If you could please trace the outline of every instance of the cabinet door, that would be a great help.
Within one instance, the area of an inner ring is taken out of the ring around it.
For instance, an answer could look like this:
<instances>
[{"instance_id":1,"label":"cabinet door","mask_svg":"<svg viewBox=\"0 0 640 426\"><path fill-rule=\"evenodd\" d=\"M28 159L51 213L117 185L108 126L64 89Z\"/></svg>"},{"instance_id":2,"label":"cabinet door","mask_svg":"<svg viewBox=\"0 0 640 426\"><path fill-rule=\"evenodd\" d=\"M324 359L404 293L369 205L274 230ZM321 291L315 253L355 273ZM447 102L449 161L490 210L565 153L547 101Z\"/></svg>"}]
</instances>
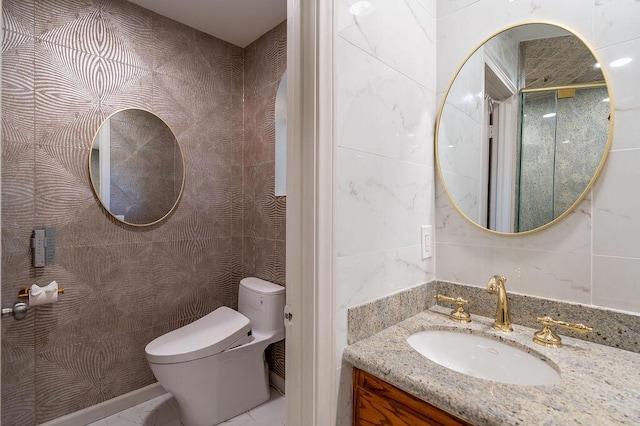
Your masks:
<instances>
[{"instance_id":1,"label":"cabinet door","mask_svg":"<svg viewBox=\"0 0 640 426\"><path fill-rule=\"evenodd\" d=\"M364 389L361 388L357 390L357 398L354 402L357 406L354 407L358 413L354 422L354 426L388 425L401 426L428 426L440 423L429 422L429 419L400 404L393 400L382 398Z\"/></svg>"},{"instance_id":2,"label":"cabinet door","mask_svg":"<svg viewBox=\"0 0 640 426\"><path fill-rule=\"evenodd\" d=\"M356 368L353 375L354 381L353 422L354 426L364 425L417 426L429 425L444 426L469 426L469 423L450 414L393 386L380 379Z\"/></svg>"}]
</instances>

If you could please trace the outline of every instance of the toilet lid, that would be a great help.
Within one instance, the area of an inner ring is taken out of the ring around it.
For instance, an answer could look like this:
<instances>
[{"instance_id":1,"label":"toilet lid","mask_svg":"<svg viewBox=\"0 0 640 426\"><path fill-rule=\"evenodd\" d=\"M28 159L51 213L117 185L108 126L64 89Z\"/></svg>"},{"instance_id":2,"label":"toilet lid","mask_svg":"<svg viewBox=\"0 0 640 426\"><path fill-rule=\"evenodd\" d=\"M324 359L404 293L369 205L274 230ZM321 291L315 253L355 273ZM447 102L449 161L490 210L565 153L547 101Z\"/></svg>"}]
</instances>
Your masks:
<instances>
[{"instance_id":1,"label":"toilet lid","mask_svg":"<svg viewBox=\"0 0 640 426\"><path fill-rule=\"evenodd\" d=\"M232 346L238 341L247 336L251 330L250 320L242 314L227 307L220 307L211 313L187 325L172 331L157 338L148 344L145 349L146 355L149 362L163 364L183 362L197 359L219 353Z\"/></svg>"},{"instance_id":2,"label":"toilet lid","mask_svg":"<svg viewBox=\"0 0 640 426\"><path fill-rule=\"evenodd\" d=\"M249 277L241 280L240 283L241 287L243 287L253 292L265 295L276 295L285 293L285 287L254 277Z\"/></svg>"}]
</instances>

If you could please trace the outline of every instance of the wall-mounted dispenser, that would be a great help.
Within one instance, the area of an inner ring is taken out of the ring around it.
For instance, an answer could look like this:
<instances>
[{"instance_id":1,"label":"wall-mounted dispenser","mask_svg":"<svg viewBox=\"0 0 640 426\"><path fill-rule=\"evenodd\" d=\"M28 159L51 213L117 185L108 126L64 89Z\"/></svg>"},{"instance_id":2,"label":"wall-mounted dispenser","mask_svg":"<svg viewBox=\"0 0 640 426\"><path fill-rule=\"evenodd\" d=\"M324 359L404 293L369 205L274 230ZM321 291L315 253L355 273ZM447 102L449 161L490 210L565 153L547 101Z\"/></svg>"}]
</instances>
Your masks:
<instances>
[{"instance_id":1,"label":"wall-mounted dispenser","mask_svg":"<svg viewBox=\"0 0 640 426\"><path fill-rule=\"evenodd\" d=\"M33 233L31 238L31 242L33 266L37 268L55 264L56 229L52 227L44 228L45 227L33 228Z\"/></svg>"}]
</instances>

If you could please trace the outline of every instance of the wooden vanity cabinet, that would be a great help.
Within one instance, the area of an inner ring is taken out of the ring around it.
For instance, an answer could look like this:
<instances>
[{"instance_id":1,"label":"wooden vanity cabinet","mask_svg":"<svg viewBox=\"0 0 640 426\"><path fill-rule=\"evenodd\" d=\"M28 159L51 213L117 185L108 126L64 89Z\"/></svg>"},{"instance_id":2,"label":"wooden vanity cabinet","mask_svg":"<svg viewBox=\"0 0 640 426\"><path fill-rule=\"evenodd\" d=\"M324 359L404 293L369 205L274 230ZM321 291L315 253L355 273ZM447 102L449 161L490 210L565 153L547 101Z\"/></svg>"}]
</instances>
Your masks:
<instances>
[{"instance_id":1,"label":"wooden vanity cabinet","mask_svg":"<svg viewBox=\"0 0 640 426\"><path fill-rule=\"evenodd\" d=\"M385 425L416 426L430 425L455 426L465 425L470 426L470 424L395 387L378 378L354 367L353 374L353 426Z\"/></svg>"}]
</instances>

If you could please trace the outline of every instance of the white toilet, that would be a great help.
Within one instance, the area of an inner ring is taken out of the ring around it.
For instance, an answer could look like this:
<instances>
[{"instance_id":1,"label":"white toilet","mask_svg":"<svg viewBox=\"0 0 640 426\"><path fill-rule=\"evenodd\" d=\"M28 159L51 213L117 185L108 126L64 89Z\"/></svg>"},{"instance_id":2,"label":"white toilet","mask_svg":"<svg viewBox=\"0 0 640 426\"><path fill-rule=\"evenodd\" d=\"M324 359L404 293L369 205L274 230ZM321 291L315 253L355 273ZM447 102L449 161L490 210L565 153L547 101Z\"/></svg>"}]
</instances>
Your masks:
<instances>
[{"instance_id":1,"label":"white toilet","mask_svg":"<svg viewBox=\"0 0 640 426\"><path fill-rule=\"evenodd\" d=\"M145 351L153 373L161 385L174 396L179 406L181 420L184 426L211 426L236 416L269 400L268 368L264 358L264 350L270 344L285 338L284 319L285 288L257 278L246 278L240 281L238 301L238 311L225 307L221 307L200 319L157 338L146 346Z\"/></svg>"}]
</instances>

